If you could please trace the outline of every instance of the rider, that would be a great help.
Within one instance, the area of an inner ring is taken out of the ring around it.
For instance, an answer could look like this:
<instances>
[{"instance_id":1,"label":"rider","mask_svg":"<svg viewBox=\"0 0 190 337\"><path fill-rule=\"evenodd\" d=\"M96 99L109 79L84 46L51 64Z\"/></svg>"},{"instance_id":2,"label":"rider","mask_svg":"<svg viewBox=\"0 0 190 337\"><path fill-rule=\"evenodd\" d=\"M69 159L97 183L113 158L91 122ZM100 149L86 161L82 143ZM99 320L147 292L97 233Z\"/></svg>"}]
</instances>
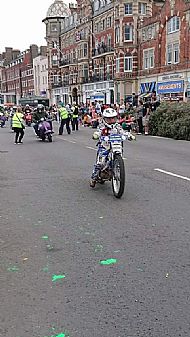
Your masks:
<instances>
[{"instance_id":1,"label":"rider","mask_svg":"<svg viewBox=\"0 0 190 337\"><path fill-rule=\"evenodd\" d=\"M44 119L49 116L48 115L45 110L43 105L39 104L37 108L34 112L32 119L35 124L34 126L33 126L36 134L38 137L38 127L40 122L42 118Z\"/></svg>"},{"instance_id":2,"label":"rider","mask_svg":"<svg viewBox=\"0 0 190 337\"><path fill-rule=\"evenodd\" d=\"M93 139L99 139L99 142L101 142L100 137L103 136L108 136L113 133L116 134L122 134L127 135L128 140L134 139L132 134L126 134L118 123L118 115L117 111L112 108L108 108L103 111L102 116L102 124L97 131L95 131L93 135ZM97 162L96 163L91 177L90 186L94 187L97 181L101 168L101 164Z\"/></svg>"}]
</instances>

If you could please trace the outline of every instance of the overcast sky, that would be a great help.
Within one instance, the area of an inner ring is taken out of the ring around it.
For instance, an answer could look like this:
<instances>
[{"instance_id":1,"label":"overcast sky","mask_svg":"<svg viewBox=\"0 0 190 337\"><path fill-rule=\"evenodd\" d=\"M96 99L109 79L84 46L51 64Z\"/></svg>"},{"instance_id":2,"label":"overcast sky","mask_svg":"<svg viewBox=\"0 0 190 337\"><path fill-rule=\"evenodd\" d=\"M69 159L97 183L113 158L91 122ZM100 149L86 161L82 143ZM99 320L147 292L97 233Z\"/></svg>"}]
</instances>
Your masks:
<instances>
[{"instance_id":1,"label":"overcast sky","mask_svg":"<svg viewBox=\"0 0 190 337\"><path fill-rule=\"evenodd\" d=\"M5 47L12 47L16 49L23 51L28 48L30 44L46 45L45 36L45 24L41 22L46 16L47 11L49 7L55 0L15 0L7 1L9 0L0 0L0 10L1 14L0 21L0 52L3 52ZM68 3L67 0L64 2Z\"/></svg>"}]
</instances>

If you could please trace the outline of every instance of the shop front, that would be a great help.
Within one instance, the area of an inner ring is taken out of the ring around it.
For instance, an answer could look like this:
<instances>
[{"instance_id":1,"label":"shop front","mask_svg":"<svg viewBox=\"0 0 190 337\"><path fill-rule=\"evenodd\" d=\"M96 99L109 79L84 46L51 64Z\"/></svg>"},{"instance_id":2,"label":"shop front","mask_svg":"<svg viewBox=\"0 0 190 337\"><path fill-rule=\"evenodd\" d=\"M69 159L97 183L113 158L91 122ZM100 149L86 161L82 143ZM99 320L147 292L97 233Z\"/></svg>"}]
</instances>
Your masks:
<instances>
[{"instance_id":1,"label":"shop front","mask_svg":"<svg viewBox=\"0 0 190 337\"><path fill-rule=\"evenodd\" d=\"M86 103L86 101L90 99L90 101L96 101L94 100L100 101L105 104L110 104L114 103L114 85L113 81L105 81L103 82L97 82L93 83L83 84L82 88L83 96L83 102Z\"/></svg>"},{"instance_id":2,"label":"shop front","mask_svg":"<svg viewBox=\"0 0 190 337\"><path fill-rule=\"evenodd\" d=\"M184 97L184 80L177 80L179 81L174 81L158 82L157 87L157 92L160 96L162 100L179 101L183 101Z\"/></svg>"}]
</instances>

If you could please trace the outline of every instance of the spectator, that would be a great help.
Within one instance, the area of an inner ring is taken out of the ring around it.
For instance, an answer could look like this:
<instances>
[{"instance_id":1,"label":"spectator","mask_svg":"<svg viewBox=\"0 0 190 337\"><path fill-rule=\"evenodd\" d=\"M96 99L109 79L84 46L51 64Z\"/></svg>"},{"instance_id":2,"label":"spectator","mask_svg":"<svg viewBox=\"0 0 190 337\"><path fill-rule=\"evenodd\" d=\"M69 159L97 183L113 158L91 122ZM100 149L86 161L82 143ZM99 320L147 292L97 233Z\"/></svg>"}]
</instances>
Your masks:
<instances>
[{"instance_id":1,"label":"spectator","mask_svg":"<svg viewBox=\"0 0 190 337\"><path fill-rule=\"evenodd\" d=\"M138 133L140 136L143 132L143 101L141 100L139 100L139 104L137 108L136 109L137 121L138 129Z\"/></svg>"}]
</instances>

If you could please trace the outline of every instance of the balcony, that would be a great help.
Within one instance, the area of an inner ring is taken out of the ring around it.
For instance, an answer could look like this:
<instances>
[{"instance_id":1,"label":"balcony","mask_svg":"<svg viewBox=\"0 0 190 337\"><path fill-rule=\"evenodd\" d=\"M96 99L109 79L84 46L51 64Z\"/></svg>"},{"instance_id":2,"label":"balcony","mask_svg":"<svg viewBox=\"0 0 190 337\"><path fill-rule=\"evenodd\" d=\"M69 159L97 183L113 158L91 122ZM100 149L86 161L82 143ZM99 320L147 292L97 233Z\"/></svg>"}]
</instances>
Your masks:
<instances>
[{"instance_id":1,"label":"balcony","mask_svg":"<svg viewBox=\"0 0 190 337\"><path fill-rule=\"evenodd\" d=\"M104 75L94 75L90 77L89 76L88 82L101 82L106 81L113 80L113 76L112 74L108 74L108 73Z\"/></svg>"},{"instance_id":2,"label":"balcony","mask_svg":"<svg viewBox=\"0 0 190 337\"><path fill-rule=\"evenodd\" d=\"M70 65L76 64L77 63L77 59L75 58L71 60L60 60L59 66L62 67L66 67Z\"/></svg>"},{"instance_id":3,"label":"balcony","mask_svg":"<svg viewBox=\"0 0 190 337\"><path fill-rule=\"evenodd\" d=\"M52 88L57 88L62 87L62 81L58 82L60 83L53 83L51 84Z\"/></svg>"},{"instance_id":4,"label":"balcony","mask_svg":"<svg viewBox=\"0 0 190 337\"><path fill-rule=\"evenodd\" d=\"M102 43L98 45L96 49L95 47L92 51L92 54L93 58L98 57L104 56L106 54L113 53L114 51L114 47L107 45L103 43Z\"/></svg>"},{"instance_id":5,"label":"balcony","mask_svg":"<svg viewBox=\"0 0 190 337\"><path fill-rule=\"evenodd\" d=\"M79 43L84 42L88 42L89 40L89 36L86 35L82 33L78 33L76 38L76 42Z\"/></svg>"},{"instance_id":6,"label":"balcony","mask_svg":"<svg viewBox=\"0 0 190 337\"><path fill-rule=\"evenodd\" d=\"M89 77L81 77L81 82L82 84L90 82L89 81Z\"/></svg>"}]
</instances>

